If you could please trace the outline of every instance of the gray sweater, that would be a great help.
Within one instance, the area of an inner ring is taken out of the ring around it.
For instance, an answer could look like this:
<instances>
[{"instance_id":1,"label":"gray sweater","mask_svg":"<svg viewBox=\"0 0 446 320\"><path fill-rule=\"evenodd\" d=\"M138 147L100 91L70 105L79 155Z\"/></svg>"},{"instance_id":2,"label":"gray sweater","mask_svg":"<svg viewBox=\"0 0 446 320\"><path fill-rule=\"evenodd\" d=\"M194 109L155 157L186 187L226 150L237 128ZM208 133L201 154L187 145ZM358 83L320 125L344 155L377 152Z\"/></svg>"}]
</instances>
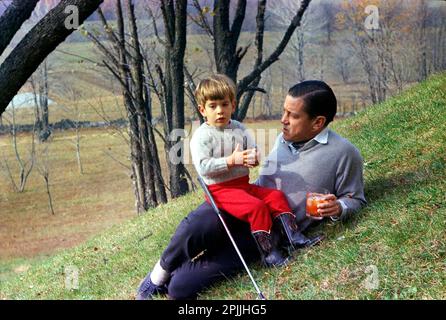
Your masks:
<instances>
[{"instance_id":1,"label":"gray sweater","mask_svg":"<svg viewBox=\"0 0 446 320\"><path fill-rule=\"evenodd\" d=\"M318 186L327 189L336 196L345 205L341 216L343 220L366 204L364 193L363 172L363 160L357 148L347 140L327 128L328 134L324 143L319 142L314 139L310 140L297 152L280 134L276 140L275 146L262 165L259 178L256 183L265 187L279 189L284 192L292 209L296 215L299 226L303 230L313 221L305 216L305 203L306 191L313 186Z\"/></svg>"},{"instance_id":2,"label":"gray sweater","mask_svg":"<svg viewBox=\"0 0 446 320\"><path fill-rule=\"evenodd\" d=\"M204 122L194 133L190 143L191 154L193 163L198 173L203 179L206 184L212 184L219 183L235 179L244 176L249 175L249 168L242 166L236 166L228 168L226 161L226 157L231 156L238 142L240 145L240 149L246 150L255 147L254 141L248 130L239 122L235 120L232 120L224 129L211 126Z\"/></svg>"}]
</instances>

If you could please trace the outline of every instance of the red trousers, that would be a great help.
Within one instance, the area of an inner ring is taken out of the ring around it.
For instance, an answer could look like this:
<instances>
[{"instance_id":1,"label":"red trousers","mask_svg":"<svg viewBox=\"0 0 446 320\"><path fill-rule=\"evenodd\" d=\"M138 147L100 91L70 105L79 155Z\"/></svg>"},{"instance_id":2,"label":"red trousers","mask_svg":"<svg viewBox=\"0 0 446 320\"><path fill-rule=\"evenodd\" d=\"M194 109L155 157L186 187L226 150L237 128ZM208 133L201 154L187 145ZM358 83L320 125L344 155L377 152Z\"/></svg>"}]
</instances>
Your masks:
<instances>
[{"instance_id":1,"label":"red trousers","mask_svg":"<svg viewBox=\"0 0 446 320\"><path fill-rule=\"evenodd\" d=\"M244 176L239 178L216 184L209 185L208 188L212 195L218 208L223 210L237 218L250 224L252 232L259 231L263 231L270 232L272 225L272 219L284 213L288 213L292 214L287 200L283 193L279 190L266 188L255 185L249 184L249 176ZM206 196L206 199L209 203L209 199Z\"/></svg>"}]
</instances>

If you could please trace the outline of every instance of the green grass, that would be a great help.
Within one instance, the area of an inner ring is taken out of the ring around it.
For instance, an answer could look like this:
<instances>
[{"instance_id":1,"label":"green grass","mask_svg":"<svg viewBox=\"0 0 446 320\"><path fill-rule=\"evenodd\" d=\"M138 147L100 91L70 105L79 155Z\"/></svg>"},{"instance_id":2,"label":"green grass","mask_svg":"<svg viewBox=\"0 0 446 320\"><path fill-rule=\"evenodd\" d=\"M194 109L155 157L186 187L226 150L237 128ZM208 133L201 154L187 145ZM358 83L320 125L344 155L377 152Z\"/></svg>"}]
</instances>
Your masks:
<instances>
[{"instance_id":1,"label":"green grass","mask_svg":"<svg viewBox=\"0 0 446 320\"><path fill-rule=\"evenodd\" d=\"M369 204L360 214L345 224L329 222L318 229L327 234L327 240L319 247L298 252L289 267L268 270L254 264L252 273L269 299L446 299L446 293L446 152L444 143L446 139L446 74L432 77L427 81L382 104L373 106L351 119L334 123L333 128L351 141L360 149L365 161L366 196ZM139 281L154 264L169 240L178 223L187 213L201 202L202 192L187 195L118 226L78 247L64 251L48 258L32 261L28 270L19 274L6 273L0 284L0 298L13 299L132 299ZM202 293L201 299L254 299L256 296L248 277L242 274ZM65 267L76 266L79 270L79 289L69 291L65 287ZM380 282L373 288L365 286L374 269ZM1 267L11 269L11 265Z\"/></svg>"}]
</instances>

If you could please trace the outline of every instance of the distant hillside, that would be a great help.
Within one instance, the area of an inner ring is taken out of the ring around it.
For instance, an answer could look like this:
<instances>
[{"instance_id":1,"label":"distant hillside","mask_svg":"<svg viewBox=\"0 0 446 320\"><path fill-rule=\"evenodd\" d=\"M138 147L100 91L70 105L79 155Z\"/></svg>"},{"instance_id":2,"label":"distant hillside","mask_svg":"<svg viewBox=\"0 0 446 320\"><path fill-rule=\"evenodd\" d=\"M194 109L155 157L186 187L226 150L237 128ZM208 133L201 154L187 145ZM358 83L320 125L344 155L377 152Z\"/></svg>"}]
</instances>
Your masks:
<instances>
[{"instance_id":1,"label":"distant hillside","mask_svg":"<svg viewBox=\"0 0 446 320\"><path fill-rule=\"evenodd\" d=\"M40 18L45 15L48 11L55 7L59 2L60 4L60 0L40 0L37 5L34 11L34 13L35 17L39 17ZM115 0L104 0L104 2L101 7L102 7L104 11L108 12L113 10L113 6L115 2ZM5 11L7 6L10 4L11 0L2 0L0 1L4 3L0 5L0 16Z\"/></svg>"},{"instance_id":2,"label":"distant hillside","mask_svg":"<svg viewBox=\"0 0 446 320\"><path fill-rule=\"evenodd\" d=\"M37 22L40 19L60 2L60 0L40 0L33 13L32 18L33 23ZM256 10L250 10L257 7L257 0L247 0L247 7L245 20L243 30L246 31L255 31L255 22ZM135 2L137 16L142 19L148 19L148 14L145 8L149 5L156 12L159 5L157 1L147 0L136 0ZM103 12L107 19L115 20L115 0L105 0L101 6ZM11 0L5 0L0 6L0 16L5 11ZM203 6L213 6L213 1L205 0L201 2ZM99 20L99 16L95 13L86 21L94 21ZM199 31L200 28L191 23L190 29L194 32ZM190 14L195 14L196 12L195 8L191 5L188 8ZM266 30L275 23L273 21L267 21ZM236 2L232 0L232 7L235 11ZM208 15L211 22L212 22L212 16Z\"/></svg>"},{"instance_id":3,"label":"distant hillside","mask_svg":"<svg viewBox=\"0 0 446 320\"><path fill-rule=\"evenodd\" d=\"M31 17L23 26L14 39L12 44L15 45L40 19L60 2L60 0L40 0ZM141 20L149 20L149 15L147 10L147 6L150 6L156 14L159 14L159 6L158 1L146 0L136 0L135 2L137 18ZM242 29L242 31L255 31L255 24L256 10L250 10L249 8L257 8L257 0L247 0L248 2L245 19ZM115 0L104 0L101 8L107 20L112 21L115 19ZM87 41L79 32L75 32L67 38L66 42L78 42ZM193 23L190 23L188 27L190 33L198 33L203 32L202 29ZM94 13L85 21L92 23L100 20L98 14ZM159 19L158 26L158 30L162 35L164 31L162 18ZM266 30L268 31L274 27L274 23L269 19L266 23ZM0 4L0 16L4 12L8 3L4 3ZM188 8L190 14L195 15L197 10L191 5ZM205 5L213 6L213 1L206 1L200 1ZM234 1L231 8L235 10L236 4ZM209 14L210 23L212 24L212 18Z\"/></svg>"}]
</instances>

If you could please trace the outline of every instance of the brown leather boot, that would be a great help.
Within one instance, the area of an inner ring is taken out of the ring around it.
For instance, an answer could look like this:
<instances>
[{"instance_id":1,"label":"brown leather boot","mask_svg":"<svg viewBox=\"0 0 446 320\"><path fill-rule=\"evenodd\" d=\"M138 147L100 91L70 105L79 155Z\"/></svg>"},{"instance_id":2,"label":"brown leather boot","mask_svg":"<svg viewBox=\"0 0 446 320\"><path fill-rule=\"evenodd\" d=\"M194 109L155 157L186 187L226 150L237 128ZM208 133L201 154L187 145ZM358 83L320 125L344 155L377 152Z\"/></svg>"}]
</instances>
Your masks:
<instances>
[{"instance_id":1,"label":"brown leather boot","mask_svg":"<svg viewBox=\"0 0 446 320\"><path fill-rule=\"evenodd\" d=\"M263 263L268 267L279 266L283 266L288 262L288 258L283 255L280 250L275 247L272 242L271 235L264 231L257 231L252 233L262 257Z\"/></svg>"},{"instance_id":2,"label":"brown leather boot","mask_svg":"<svg viewBox=\"0 0 446 320\"><path fill-rule=\"evenodd\" d=\"M274 219L274 222L280 221L283 227L283 229L288 240L293 249L295 249L314 246L315 245L324 239L324 235L320 235L310 238L306 237L303 233L300 232L297 225L295 221L295 217L288 213L284 213Z\"/></svg>"}]
</instances>

